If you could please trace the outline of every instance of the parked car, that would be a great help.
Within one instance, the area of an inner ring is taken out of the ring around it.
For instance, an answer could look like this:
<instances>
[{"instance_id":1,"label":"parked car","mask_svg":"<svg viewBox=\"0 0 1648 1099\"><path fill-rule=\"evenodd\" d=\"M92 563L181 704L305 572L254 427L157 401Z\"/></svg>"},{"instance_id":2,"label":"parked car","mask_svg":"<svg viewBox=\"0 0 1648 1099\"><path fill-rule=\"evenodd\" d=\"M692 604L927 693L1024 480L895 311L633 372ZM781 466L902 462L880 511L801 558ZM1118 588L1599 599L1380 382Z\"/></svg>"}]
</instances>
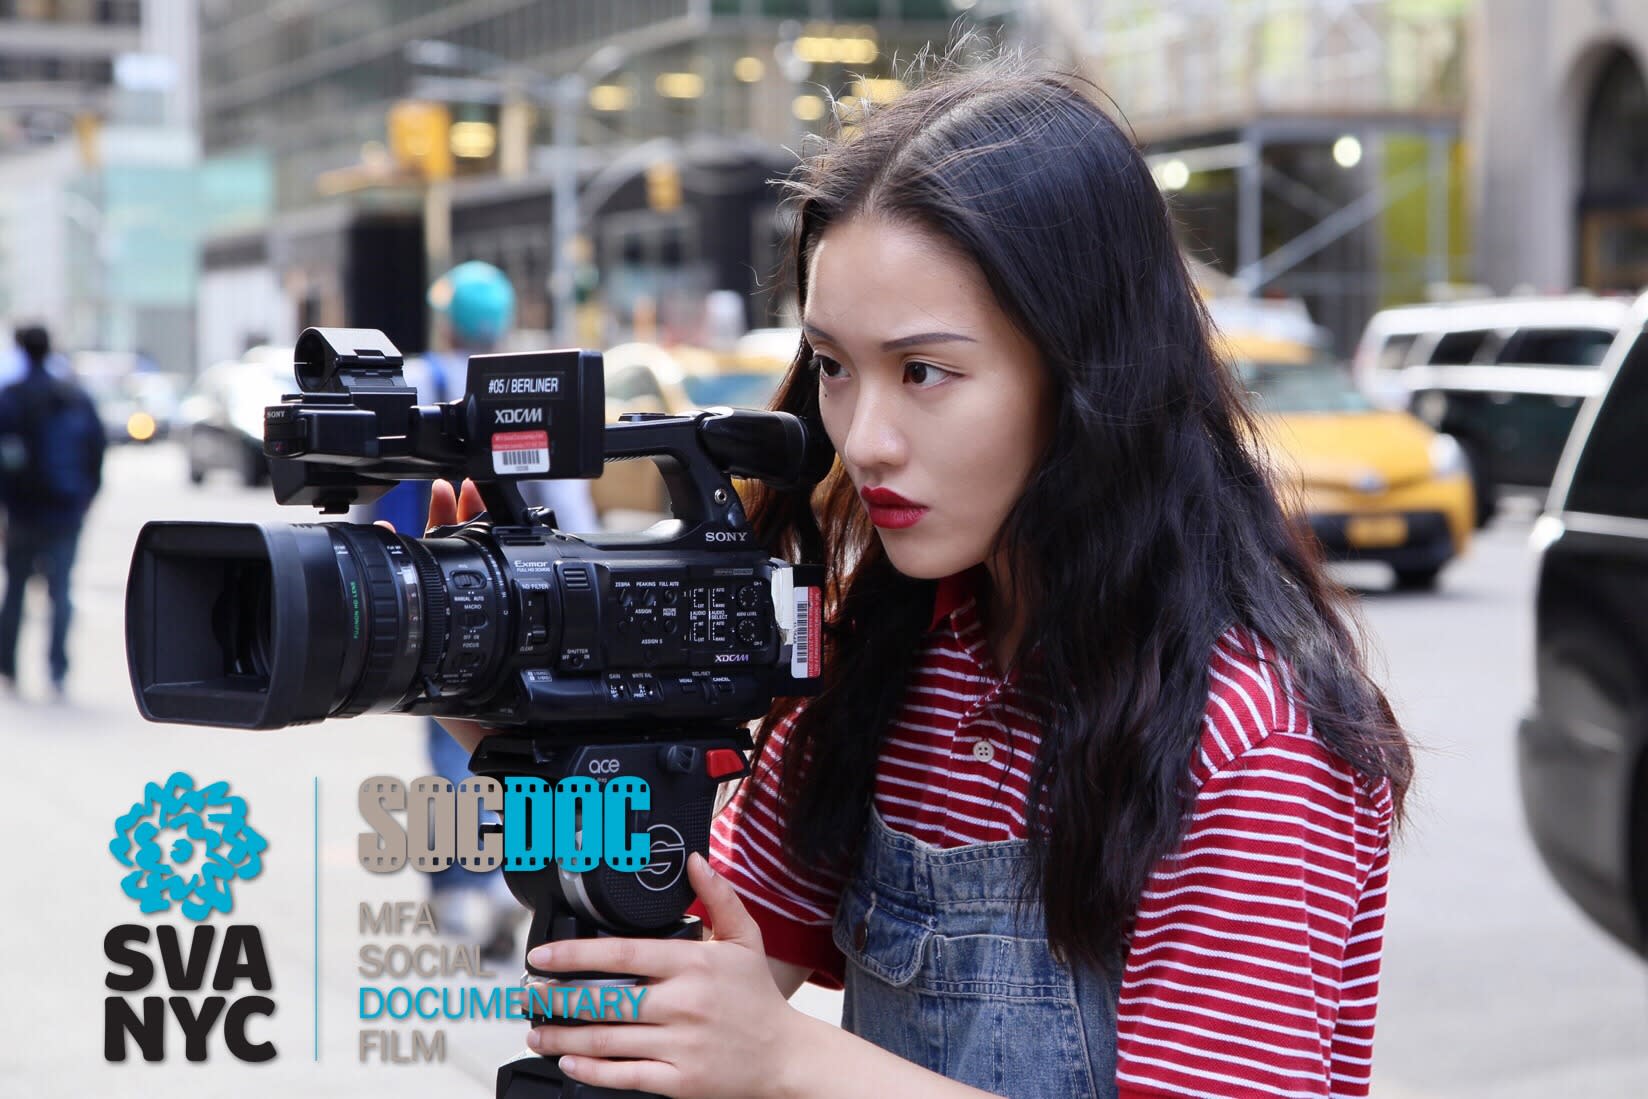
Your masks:
<instances>
[{"instance_id":1,"label":"parked car","mask_svg":"<svg viewBox=\"0 0 1648 1099\"><path fill-rule=\"evenodd\" d=\"M1598 366L1629 310L1628 301L1577 296L1479 300L1381 310L1369 321L1352 363L1358 384L1377 404L1410 410L1435 429L1454 436L1466 452L1476 489L1478 525L1491 520L1506 485L1547 489L1581 403L1597 391L1600 381Z\"/></svg>"},{"instance_id":2,"label":"parked car","mask_svg":"<svg viewBox=\"0 0 1648 1099\"><path fill-rule=\"evenodd\" d=\"M80 381L92 399L104 426L106 438L112 443L148 443L167 438L177 417L181 399L182 381L178 376L164 373L134 373L123 375L90 375L81 377Z\"/></svg>"},{"instance_id":3,"label":"parked car","mask_svg":"<svg viewBox=\"0 0 1648 1099\"><path fill-rule=\"evenodd\" d=\"M166 438L176 416L183 384L179 376L157 370L152 360L132 352L79 350L68 357L68 372L93 400L109 443L146 443Z\"/></svg>"},{"instance_id":4,"label":"parked car","mask_svg":"<svg viewBox=\"0 0 1648 1099\"><path fill-rule=\"evenodd\" d=\"M1602 365L1603 391L1586 402L1564 452L1545 509L1533 528L1533 546L1540 556L1535 611L1535 697L1519 728L1517 753L1523 813L1539 853L1561 887L1597 923L1641 955L1648 958L1648 475L1648 333L1648 294L1636 302Z\"/></svg>"},{"instance_id":5,"label":"parked car","mask_svg":"<svg viewBox=\"0 0 1648 1099\"><path fill-rule=\"evenodd\" d=\"M186 458L189 480L198 486L214 470L232 470L249 488L264 484L269 472L262 446L264 407L279 402L284 394L298 391L293 371L293 348L261 346L250 349L240 360L221 362L205 370L179 409L179 434Z\"/></svg>"},{"instance_id":6,"label":"parked car","mask_svg":"<svg viewBox=\"0 0 1648 1099\"><path fill-rule=\"evenodd\" d=\"M1433 589L1443 567L1466 550L1473 527L1473 491L1459 444L1404 412L1379 409L1357 390L1346 367L1309 346L1266 337L1227 334L1224 341L1242 383L1249 391L1275 466L1285 479L1279 487L1285 507L1310 528L1330 558L1380 561L1390 566L1400 590Z\"/></svg>"},{"instance_id":7,"label":"parked car","mask_svg":"<svg viewBox=\"0 0 1648 1099\"><path fill-rule=\"evenodd\" d=\"M614 422L625 413L663 412L672 414L718 406L767 408L791 359L752 342L725 354L692 347L665 348L649 343L630 343L614 347L603 354L607 421ZM668 506L661 477L651 462L614 462L590 488L598 510L603 516L614 509L662 513ZM796 329L788 355L799 346L799 333Z\"/></svg>"}]
</instances>

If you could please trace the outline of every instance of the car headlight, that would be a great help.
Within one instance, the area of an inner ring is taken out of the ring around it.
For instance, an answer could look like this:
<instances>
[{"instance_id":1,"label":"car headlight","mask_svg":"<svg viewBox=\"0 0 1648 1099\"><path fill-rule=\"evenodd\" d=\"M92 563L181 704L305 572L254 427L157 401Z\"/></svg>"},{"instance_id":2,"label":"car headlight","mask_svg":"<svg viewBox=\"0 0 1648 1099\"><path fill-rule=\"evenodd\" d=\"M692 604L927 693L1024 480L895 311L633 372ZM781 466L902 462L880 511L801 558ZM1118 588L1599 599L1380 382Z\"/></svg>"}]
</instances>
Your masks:
<instances>
[{"instance_id":1,"label":"car headlight","mask_svg":"<svg viewBox=\"0 0 1648 1099\"><path fill-rule=\"evenodd\" d=\"M1560 518L1547 514L1542 514L1533 523L1529 536L1529 546L1536 555L1542 554L1565 533L1565 525Z\"/></svg>"},{"instance_id":2,"label":"car headlight","mask_svg":"<svg viewBox=\"0 0 1648 1099\"><path fill-rule=\"evenodd\" d=\"M1445 394L1435 391L1421 393L1413 402L1413 414L1434 429L1440 428L1448 413L1448 400Z\"/></svg>"},{"instance_id":3,"label":"car headlight","mask_svg":"<svg viewBox=\"0 0 1648 1099\"><path fill-rule=\"evenodd\" d=\"M1463 449L1453 436L1445 434L1437 434L1429 443L1429 455L1434 475L1441 477L1458 475L1467 472L1468 463Z\"/></svg>"}]
</instances>

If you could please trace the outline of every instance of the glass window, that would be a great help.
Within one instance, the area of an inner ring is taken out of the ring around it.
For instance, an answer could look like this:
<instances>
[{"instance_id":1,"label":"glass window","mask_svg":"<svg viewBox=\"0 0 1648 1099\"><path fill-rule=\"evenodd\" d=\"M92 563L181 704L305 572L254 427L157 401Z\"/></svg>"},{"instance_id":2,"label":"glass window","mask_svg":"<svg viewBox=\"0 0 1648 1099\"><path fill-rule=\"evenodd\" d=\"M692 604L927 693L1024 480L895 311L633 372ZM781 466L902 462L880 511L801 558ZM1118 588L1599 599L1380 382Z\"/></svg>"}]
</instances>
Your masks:
<instances>
[{"instance_id":1,"label":"glass window","mask_svg":"<svg viewBox=\"0 0 1648 1099\"><path fill-rule=\"evenodd\" d=\"M1405 333L1391 335L1378 350L1377 365L1378 370L1396 370L1404 366L1408 356L1417 338L1417 334Z\"/></svg>"},{"instance_id":2,"label":"glass window","mask_svg":"<svg viewBox=\"0 0 1648 1099\"><path fill-rule=\"evenodd\" d=\"M1372 407L1365 397L1355 389L1348 374L1332 362L1299 363L1273 363L1246 361L1238 364L1238 377L1251 394L1256 411L1275 414L1302 413L1334 413L1367 411Z\"/></svg>"},{"instance_id":3,"label":"glass window","mask_svg":"<svg viewBox=\"0 0 1648 1099\"><path fill-rule=\"evenodd\" d=\"M1465 365L1473 362L1491 333L1486 330L1448 332L1443 335L1436 344L1429 359L1430 365Z\"/></svg>"},{"instance_id":4,"label":"glass window","mask_svg":"<svg viewBox=\"0 0 1648 1099\"><path fill-rule=\"evenodd\" d=\"M766 409L770 403L783 376L783 372L736 372L707 375L688 375L681 380L688 399L696 407L727 406L757 409Z\"/></svg>"},{"instance_id":5,"label":"glass window","mask_svg":"<svg viewBox=\"0 0 1648 1099\"><path fill-rule=\"evenodd\" d=\"M1498 363L1588 367L1599 366L1616 334L1606 329L1584 328L1530 328L1517 331L1503 348L1497 358Z\"/></svg>"},{"instance_id":6,"label":"glass window","mask_svg":"<svg viewBox=\"0 0 1648 1099\"><path fill-rule=\"evenodd\" d=\"M1610 389L1585 442L1565 505L1568 510L1648 520L1648 480L1641 473L1648 460L1648 385L1648 335L1638 334Z\"/></svg>"},{"instance_id":7,"label":"glass window","mask_svg":"<svg viewBox=\"0 0 1648 1099\"><path fill-rule=\"evenodd\" d=\"M606 380L606 395L609 400L628 402L644 397L662 401L663 395L652 370L645 366L633 366L621 370Z\"/></svg>"}]
</instances>

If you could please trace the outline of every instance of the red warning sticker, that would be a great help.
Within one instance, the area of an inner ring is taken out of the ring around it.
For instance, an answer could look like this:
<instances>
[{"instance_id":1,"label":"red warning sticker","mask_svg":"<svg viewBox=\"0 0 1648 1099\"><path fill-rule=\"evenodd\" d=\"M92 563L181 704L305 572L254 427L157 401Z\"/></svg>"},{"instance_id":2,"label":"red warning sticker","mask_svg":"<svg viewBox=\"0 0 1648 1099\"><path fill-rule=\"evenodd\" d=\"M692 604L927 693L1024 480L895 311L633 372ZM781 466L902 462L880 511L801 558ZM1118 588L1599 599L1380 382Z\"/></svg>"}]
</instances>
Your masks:
<instances>
[{"instance_id":1,"label":"red warning sticker","mask_svg":"<svg viewBox=\"0 0 1648 1099\"><path fill-rule=\"evenodd\" d=\"M492 452L494 473L501 475L549 472L549 441L547 431L498 432L492 436Z\"/></svg>"}]
</instances>

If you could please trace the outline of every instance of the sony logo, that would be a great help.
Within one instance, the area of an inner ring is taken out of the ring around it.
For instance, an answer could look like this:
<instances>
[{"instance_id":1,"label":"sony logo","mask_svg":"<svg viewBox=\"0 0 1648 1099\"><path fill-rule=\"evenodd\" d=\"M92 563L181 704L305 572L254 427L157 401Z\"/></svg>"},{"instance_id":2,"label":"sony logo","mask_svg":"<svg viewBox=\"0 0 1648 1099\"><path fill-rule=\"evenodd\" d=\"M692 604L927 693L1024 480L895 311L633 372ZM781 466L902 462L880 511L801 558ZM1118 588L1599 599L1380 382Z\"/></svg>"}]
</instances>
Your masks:
<instances>
[{"instance_id":1,"label":"sony logo","mask_svg":"<svg viewBox=\"0 0 1648 1099\"><path fill-rule=\"evenodd\" d=\"M705 540L710 543L727 542L748 542L750 531L710 531L705 534Z\"/></svg>"},{"instance_id":2,"label":"sony logo","mask_svg":"<svg viewBox=\"0 0 1648 1099\"><path fill-rule=\"evenodd\" d=\"M513 425L542 423L544 419L544 410L540 407L528 408L502 408L494 410L494 425Z\"/></svg>"}]
</instances>

